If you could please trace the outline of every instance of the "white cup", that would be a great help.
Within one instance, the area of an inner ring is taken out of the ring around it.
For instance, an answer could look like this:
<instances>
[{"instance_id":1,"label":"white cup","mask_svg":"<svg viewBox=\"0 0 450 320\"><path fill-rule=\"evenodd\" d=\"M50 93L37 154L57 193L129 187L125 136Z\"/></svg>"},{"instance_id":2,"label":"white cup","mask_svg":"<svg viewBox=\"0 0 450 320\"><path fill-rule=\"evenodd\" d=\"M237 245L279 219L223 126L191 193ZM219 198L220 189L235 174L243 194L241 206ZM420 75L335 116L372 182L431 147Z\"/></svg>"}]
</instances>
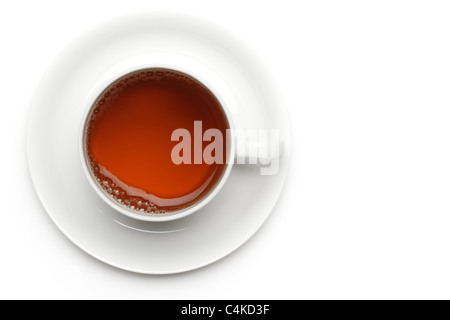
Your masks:
<instances>
[{"instance_id":1,"label":"white cup","mask_svg":"<svg viewBox=\"0 0 450 320\"><path fill-rule=\"evenodd\" d=\"M79 137L79 150L82 166L86 176L90 184L94 190L103 201L115 210L127 216L138 220L154 222L162 222L176 220L187 216L199 210L209 203L220 191L225 184L229 176L236 159L239 161L246 158L250 159L253 157L248 155L245 151L239 151L237 155L235 129L232 117L222 96L230 96L225 87L210 71L194 61L183 58L178 58L167 61L150 64L146 63L142 63L141 59L122 62L109 70L100 78L87 99L85 112L82 119ZM159 68L170 69L187 74L197 80L210 90L217 99L228 121L230 133L227 137L227 144L226 167L222 176L209 193L195 204L187 208L162 214L141 213L117 202L98 184L89 166L86 149L85 136L86 126L95 102L104 90L118 79L130 73L140 70L151 68ZM206 78L214 80L215 84L213 87ZM268 143L260 140L263 145ZM250 161L250 163L255 163L255 161ZM278 153L274 156L278 157Z\"/></svg>"}]
</instances>

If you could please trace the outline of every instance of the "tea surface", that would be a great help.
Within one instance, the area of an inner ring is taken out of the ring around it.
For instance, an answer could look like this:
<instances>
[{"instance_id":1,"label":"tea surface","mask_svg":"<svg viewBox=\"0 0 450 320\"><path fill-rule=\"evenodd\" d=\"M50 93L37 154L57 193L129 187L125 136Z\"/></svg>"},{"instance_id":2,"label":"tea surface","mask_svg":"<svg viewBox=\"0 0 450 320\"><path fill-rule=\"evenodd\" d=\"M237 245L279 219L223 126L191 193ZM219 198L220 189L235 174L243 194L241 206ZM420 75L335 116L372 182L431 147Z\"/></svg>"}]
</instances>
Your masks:
<instances>
[{"instance_id":1,"label":"tea surface","mask_svg":"<svg viewBox=\"0 0 450 320\"><path fill-rule=\"evenodd\" d=\"M175 164L171 158L171 151L179 141L171 141L171 136L174 130L181 128L187 129L191 133L192 151L194 140L194 121L201 121L203 132L211 128L217 128L226 138L226 131L229 127L228 121L218 101L211 91L191 76L169 69L153 68L133 72L117 80L104 90L95 102L85 129L85 144L86 152L93 177L104 192L121 204L142 213L163 213L186 208L198 202L210 192L224 173L225 165L226 149L223 145L223 164L207 164L203 161L199 164L194 164L194 155L191 151L192 164ZM206 141L201 144L203 148L212 142Z\"/></svg>"}]
</instances>

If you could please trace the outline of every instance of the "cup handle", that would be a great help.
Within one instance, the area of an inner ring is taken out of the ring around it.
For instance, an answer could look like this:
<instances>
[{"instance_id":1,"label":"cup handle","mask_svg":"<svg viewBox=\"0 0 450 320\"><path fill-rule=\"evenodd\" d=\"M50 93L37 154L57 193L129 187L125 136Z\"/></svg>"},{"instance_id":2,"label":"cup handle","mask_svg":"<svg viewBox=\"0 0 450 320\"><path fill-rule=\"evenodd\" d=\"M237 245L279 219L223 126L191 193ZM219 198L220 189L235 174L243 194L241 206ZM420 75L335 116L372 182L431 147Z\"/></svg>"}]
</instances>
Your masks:
<instances>
[{"instance_id":1,"label":"cup handle","mask_svg":"<svg viewBox=\"0 0 450 320\"><path fill-rule=\"evenodd\" d=\"M269 134L266 131L257 133L253 132L236 132L235 137L236 144L235 161L236 164L245 164L265 166L282 158L283 152L283 142L279 139L279 134L277 130L271 130Z\"/></svg>"}]
</instances>

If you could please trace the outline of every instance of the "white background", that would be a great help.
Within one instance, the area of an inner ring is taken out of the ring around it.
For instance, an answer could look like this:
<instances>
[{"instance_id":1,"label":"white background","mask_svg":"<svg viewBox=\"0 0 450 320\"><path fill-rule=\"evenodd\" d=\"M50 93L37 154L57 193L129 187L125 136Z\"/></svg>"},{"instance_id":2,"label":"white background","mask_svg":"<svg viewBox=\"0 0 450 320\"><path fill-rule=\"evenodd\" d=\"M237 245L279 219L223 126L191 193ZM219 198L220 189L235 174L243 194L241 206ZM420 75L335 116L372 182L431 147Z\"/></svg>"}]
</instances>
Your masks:
<instances>
[{"instance_id":1,"label":"white background","mask_svg":"<svg viewBox=\"0 0 450 320\"><path fill-rule=\"evenodd\" d=\"M0 137L1 141L0 176L1 217L0 224L0 298L105 298L190 299L205 298L218 299L419 298L450 298L450 3L445 1L136 1L41 1L1 1L0 6ZM52 60L73 37L97 24L127 12L173 9L209 19L243 39L261 55L276 77L285 96L291 118L293 141L290 174L278 205L265 225L247 244L222 261L196 271L172 276L142 276L118 270L98 262L71 244L50 221L33 190L26 167L25 140L26 120L32 96L40 79Z\"/></svg>"}]
</instances>

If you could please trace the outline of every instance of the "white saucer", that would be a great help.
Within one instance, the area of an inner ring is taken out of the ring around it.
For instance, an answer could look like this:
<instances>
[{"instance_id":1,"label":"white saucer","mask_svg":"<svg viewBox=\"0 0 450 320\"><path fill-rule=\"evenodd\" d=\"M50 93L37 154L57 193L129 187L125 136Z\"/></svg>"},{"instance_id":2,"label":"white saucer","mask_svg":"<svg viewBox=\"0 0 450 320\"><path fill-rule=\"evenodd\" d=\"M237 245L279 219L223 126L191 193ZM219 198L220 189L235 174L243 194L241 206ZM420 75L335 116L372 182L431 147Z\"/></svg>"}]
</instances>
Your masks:
<instances>
[{"instance_id":1,"label":"white saucer","mask_svg":"<svg viewBox=\"0 0 450 320\"><path fill-rule=\"evenodd\" d=\"M27 141L28 159L32 179L40 199L52 220L65 235L79 247L94 257L113 266L134 272L150 274L164 274L188 271L207 265L224 257L242 245L255 233L268 217L280 194L287 173L290 142L289 123L283 99L277 85L261 61L240 42L208 23L180 15L147 13L129 16L104 24L77 38L58 56L45 75L37 90L30 114ZM270 176L260 176L258 167L235 165L226 184L215 199L199 212L180 220L158 223L135 221L116 212L103 202L92 189L83 173L79 156L77 140L86 97L101 77L115 65L125 60L148 55L158 55L169 56L174 54L194 59L220 76L220 80L229 88L229 99L234 99L232 114L236 127L245 128L249 127L279 129L284 148L278 174Z\"/></svg>"}]
</instances>

